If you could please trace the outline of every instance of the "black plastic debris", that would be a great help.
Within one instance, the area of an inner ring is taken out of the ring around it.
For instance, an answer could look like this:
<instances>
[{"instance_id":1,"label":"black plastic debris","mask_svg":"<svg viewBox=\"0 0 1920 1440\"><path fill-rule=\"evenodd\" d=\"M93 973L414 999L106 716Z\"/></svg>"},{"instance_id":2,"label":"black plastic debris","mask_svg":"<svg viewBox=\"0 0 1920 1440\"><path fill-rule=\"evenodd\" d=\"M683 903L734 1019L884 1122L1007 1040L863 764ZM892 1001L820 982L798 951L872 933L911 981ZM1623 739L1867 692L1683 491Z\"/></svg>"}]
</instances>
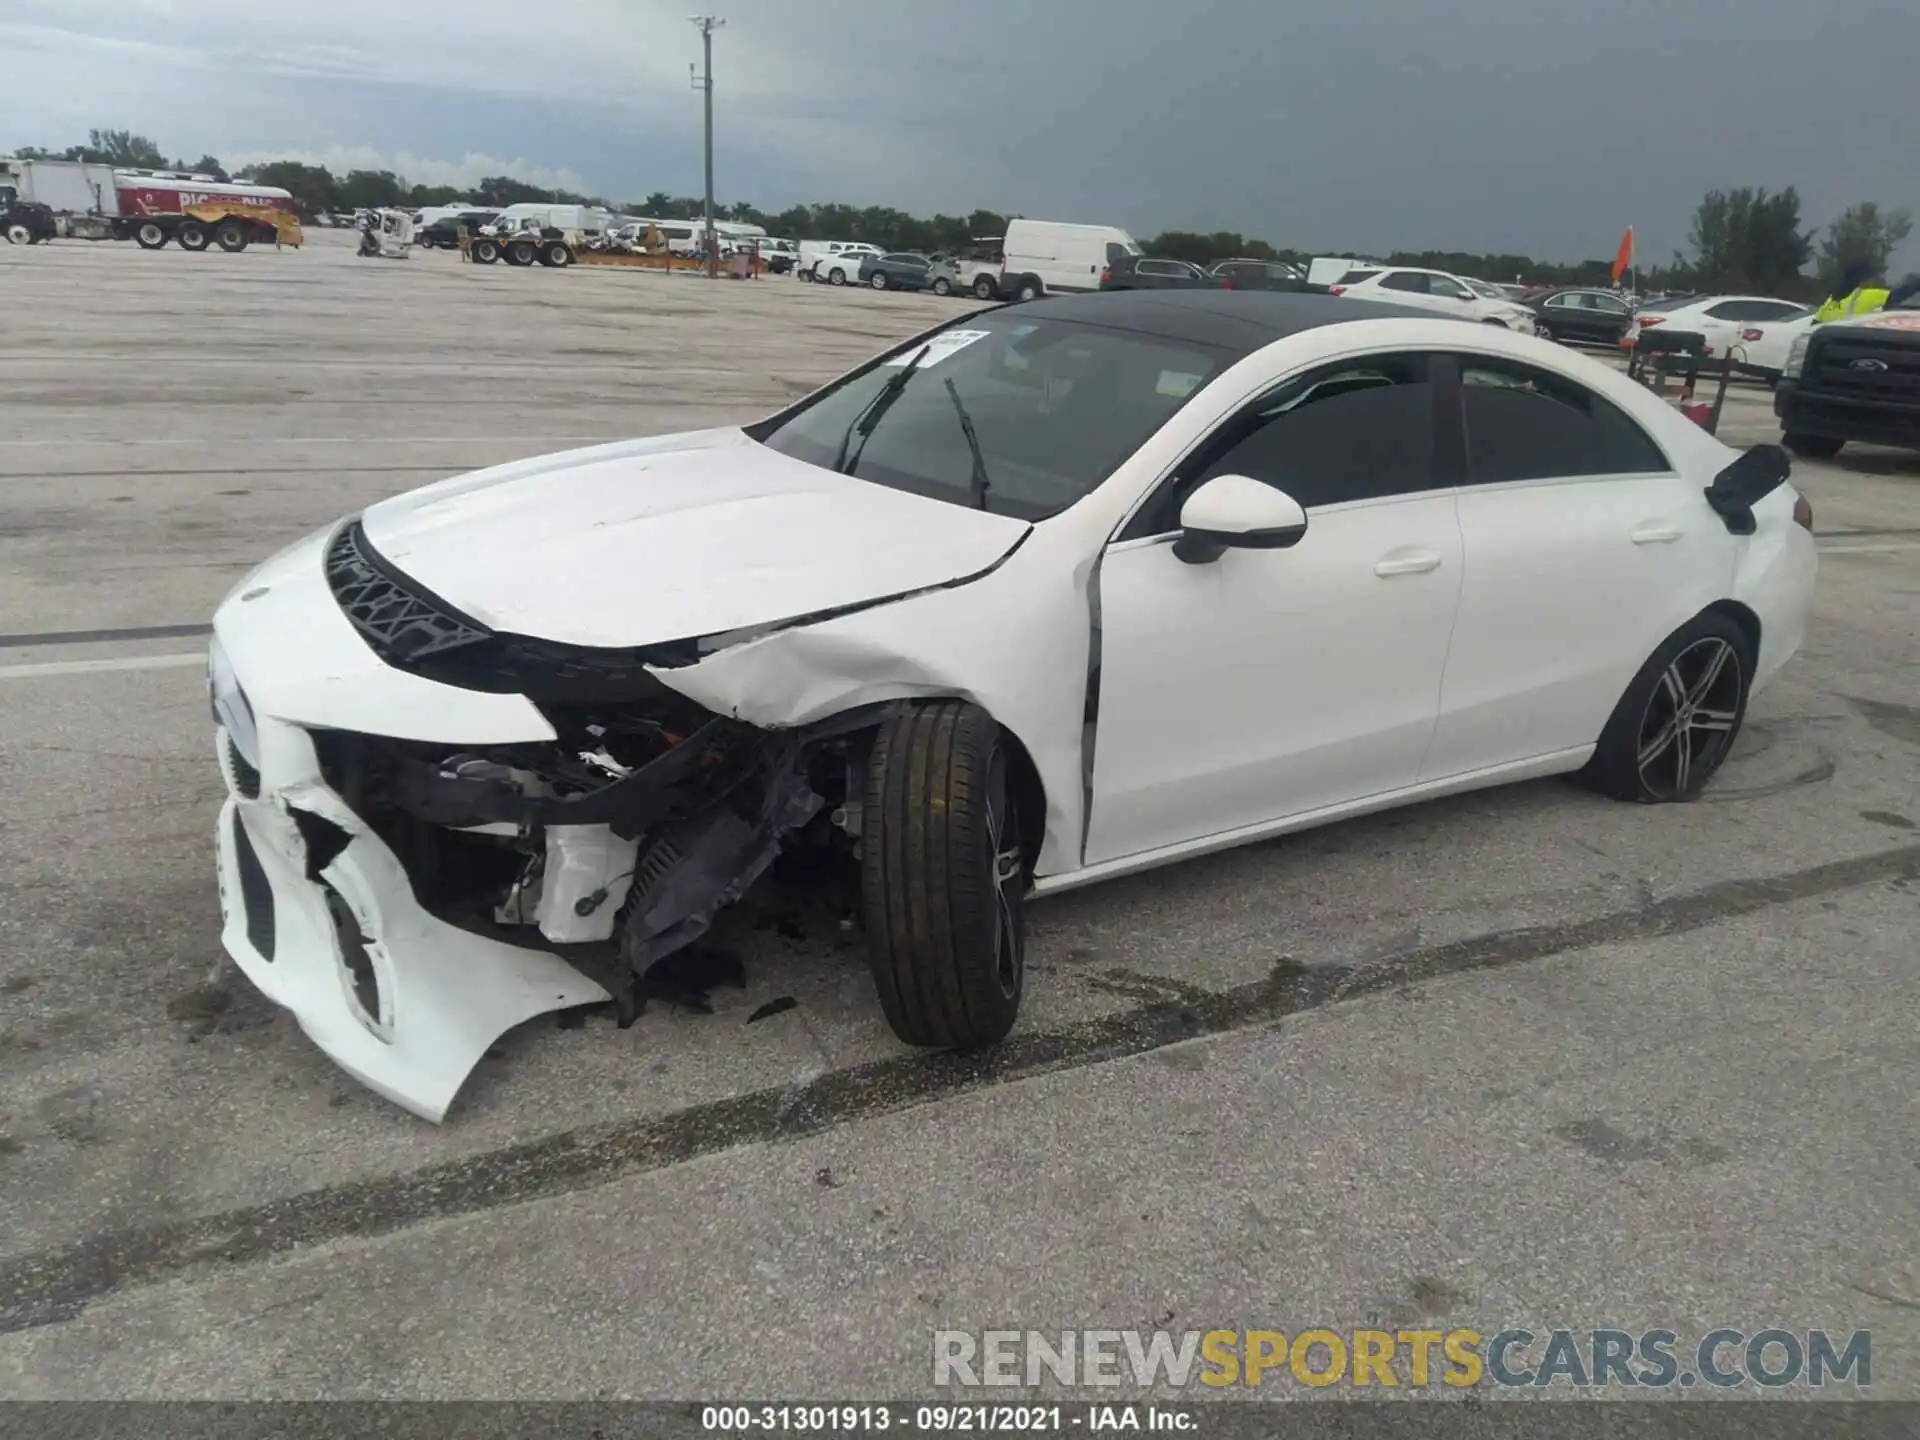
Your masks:
<instances>
[{"instance_id":1,"label":"black plastic debris","mask_svg":"<svg viewBox=\"0 0 1920 1440\"><path fill-rule=\"evenodd\" d=\"M775 1015L797 1008L797 1000L791 996L782 996L766 1003L754 1010L746 1022L752 1024Z\"/></svg>"}]
</instances>

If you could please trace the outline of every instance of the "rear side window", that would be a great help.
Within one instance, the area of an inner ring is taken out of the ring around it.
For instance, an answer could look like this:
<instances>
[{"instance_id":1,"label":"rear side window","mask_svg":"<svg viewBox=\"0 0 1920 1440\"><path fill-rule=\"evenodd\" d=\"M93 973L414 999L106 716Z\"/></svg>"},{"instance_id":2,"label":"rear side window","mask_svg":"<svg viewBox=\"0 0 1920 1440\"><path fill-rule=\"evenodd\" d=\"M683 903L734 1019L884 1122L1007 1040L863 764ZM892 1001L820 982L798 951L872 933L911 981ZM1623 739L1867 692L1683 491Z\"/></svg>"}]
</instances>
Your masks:
<instances>
[{"instance_id":1,"label":"rear side window","mask_svg":"<svg viewBox=\"0 0 1920 1440\"><path fill-rule=\"evenodd\" d=\"M1344 286L1356 285L1371 279L1380 273L1377 269L1354 269L1345 273L1337 283Z\"/></svg>"},{"instance_id":2,"label":"rear side window","mask_svg":"<svg viewBox=\"0 0 1920 1440\"><path fill-rule=\"evenodd\" d=\"M1391 272L1381 282L1381 288L1410 293L1428 293L1429 277L1419 272Z\"/></svg>"},{"instance_id":3,"label":"rear side window","mask_svg":"<svg viewBox=\"0 0 1920 1440\"><path fill-rule=\"evenodd\" d=\"M1635 422L1610 402L1577 384L1518 363L1461 355L1460 368L1471 482L1481 484L1619 474L1664 473L1671 468L1660 450Z\"/></svg>"}]
</instances>

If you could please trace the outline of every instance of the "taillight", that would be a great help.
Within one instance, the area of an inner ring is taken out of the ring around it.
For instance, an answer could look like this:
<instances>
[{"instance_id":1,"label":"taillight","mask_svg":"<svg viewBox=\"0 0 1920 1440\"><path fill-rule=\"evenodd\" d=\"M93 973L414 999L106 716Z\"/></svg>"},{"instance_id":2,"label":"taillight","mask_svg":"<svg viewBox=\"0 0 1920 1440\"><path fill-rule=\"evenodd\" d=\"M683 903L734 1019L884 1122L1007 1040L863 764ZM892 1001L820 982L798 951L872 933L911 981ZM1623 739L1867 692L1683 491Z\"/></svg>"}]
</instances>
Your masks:
<instances>
[{"instance_id":1,"label":"taillight","mask_svg":"<svg viewBox=\"0 0 1920 1440\"><path fill-rule=\"evenodd\" d=\"M1749 343L1760 341L1764 335L1764 331L1756 328L1751 328L1741 331L1741 340Z\"/></svg>"},{"instance_id":2,"label":"taillight","mask_svg":"<svg viewBox=\"0 0 1920 1440\"><path fill-rule=\"evenodd\" d=\"M1813 510L1808 499L1804 495L1796 497L1793 508L1793 521L1812 534L1814 526Z\"/></svg>"},{"instance_id":3,"label":"taillight","mask_svg":"<svg viewBox=\"0 0 1920 1440\"><path fill-rule=\"evenodd\" d=\"M1229 279L1223 280L1223 288L1227 290L1235 290L1235 285L1234 281Z\"/></svg>"},{"instance_id":4,"label":"taillight","mask_svg":"<svg viewBox=\"0 0 1920 1440\"><path fill-rule=\"evenodd\" d=\"M1657 316L1650 316L1642 318L1637 318L1637 323L1641 329L1649 328L1664 323L1663 317Z\"/></svg>"},{"instance_id":5,"label":"taillight","mask_svg":"<svg viewBox=\"0 0 1920 1440\"><path fill-rule=\"evenodd\" d=\"M1110 282L1110 267L1103 267L1100 276L1100 283L1104 285Z\"/></svg>"},{"instance_id":6,"label":"taillight","mask_svg":"<svg viewBox=\"0 0 1920 1440\"><path fill-rule=\"evenodd\" d=\"M1336 297L1344 294L1347 287L1343 285L1336 284L1329 287L1329 294Z\"/></svg>"}]
</instances>

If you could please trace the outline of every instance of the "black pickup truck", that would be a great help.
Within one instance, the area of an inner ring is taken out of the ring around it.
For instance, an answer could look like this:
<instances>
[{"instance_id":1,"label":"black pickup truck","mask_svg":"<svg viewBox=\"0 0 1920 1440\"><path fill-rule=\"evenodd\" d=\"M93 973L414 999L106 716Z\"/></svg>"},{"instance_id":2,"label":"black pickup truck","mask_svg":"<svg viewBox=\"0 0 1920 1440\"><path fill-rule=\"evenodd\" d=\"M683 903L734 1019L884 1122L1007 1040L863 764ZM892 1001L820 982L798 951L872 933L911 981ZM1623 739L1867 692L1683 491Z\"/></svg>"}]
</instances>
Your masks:
<instances>
[{"instance_id":1,"label":"black pickup truck","mask_svg":"<svg viewBox=\"0 0 1920 1440\"><path fill-rule=\"evenodd\" d=\"M0 187L0 237L13 244L32 244L50 242L58 233L54 213L47 205L18 199L14 186Z\"/></svg>"},{"instance_id":2,"label":"black pickup truck","mask_svg":"<svg viewBox=\"0 0 1920 1440\"><path fill-rule=\"evenodd\" d=\"M1784 445L1796 454L1813 458L1831 458L1848 440L1920 451L1920 296L1903 285L1895 292L1896 306L1854 320L1830 322L1816 327L1795 344L1775 393L1774 410L1782 425Z\"/></svg>"}]
</instances>

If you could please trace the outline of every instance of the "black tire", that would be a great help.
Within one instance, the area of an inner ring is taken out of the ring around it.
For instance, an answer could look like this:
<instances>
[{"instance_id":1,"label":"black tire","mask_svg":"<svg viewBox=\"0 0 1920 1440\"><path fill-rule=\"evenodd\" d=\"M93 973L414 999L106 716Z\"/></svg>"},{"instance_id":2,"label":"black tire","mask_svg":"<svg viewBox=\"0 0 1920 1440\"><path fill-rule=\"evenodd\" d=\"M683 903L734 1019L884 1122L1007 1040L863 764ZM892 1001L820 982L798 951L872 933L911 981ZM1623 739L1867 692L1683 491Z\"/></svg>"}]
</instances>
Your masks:
<instances>
[{"instance_id":1,"label":"black tire","mask_svg":"<svg viewBox=\"0 0 1920 1440\"><path fill-rule=\"evenodd\" d=\"M143 221L132 229L132 237L142 249L157 250L164 248L171 238L166 228L153 221Z\"/></svg>"},{"instance_id":2,"label":"black tire","mask_svg":"<svg viewBox=\"0 0 1920 1440\"><path fill-rule=\"evenodd\" d=\"M571 251L564 242L555 241L548 244L543 251L543 262L552 268L563 268L572 263L574 257Z\"/></svg>"},{"instance_id":3,"label":"black tire","mask_svg":"<svg viewBox=\"0 0 1920 1440\"><path fill-rule=\"evenodd\" d=\"M236 219L227 219L215 227L214 238L220 249L229 253L239 253L246 250L251 240L247 225Z\"/></svg>"},{"instance_id":4,"label":"black tire","mask_svg":"<svg viewBox=\"0 0 1920 1440\"><path fill-rule=\"evenodd\" d=\"M178 227L175 237L182 249L194 252L203 252L208 249L212 238L210 230L201 222L189 219Z\"/></svg>"},{"instance_id":5,"label":"black tire","mask_svg":"<svg viewBox=\"0 0 1920 1440\"><path fill-rule=\"evenodd\" d=\"M972 292L976 298L985 301L996 299L998 295L998 285L992 276L986 275L978 276L972 286Z\"/></svg>"},{"instance_id":6,"label":"black tire","mask_svg":"<svg viewBox=\"0 0 1920 1440\"><path fill-rule=\"evenodd\" d=\"M34 244L37 238L33 231L24 223L15 223L7 226L5 230L5 237L10 245L29 245Z\"/></svg>"},{"instance_id":7,"label":"black tire","mask_svg":"<svg viewBox=\"0 0 1920 1440\"><path fill-rule=\"evenodd\" d=\"M1660 646L1631 682L1615 708L1581 777L1601 793L1636 803L1686 802L1697 797L1730 753L1743 724L1754 663L1749 635L1727 615L1710 611L1689 622Z\"/></svg>"},{"instance_id":8,"label":"black tire","mask_svg":"<svg viewBox=\"0 0 1920 1440\"><path fill-rule=\"evenodd\" d=\"M504 248L504 258L509 265L520 267L529 267L535 263L537 255L536 246L530 241L513 241Z\"/></svg>"},{"instance_id":9,"label":"black tire","mask_svg":"<svg viewBox=\"0 0 1920 1440\"><path fill-rule=\"evenodd\" d=\"M847 283L843 269L836 265L828 272L827 283L831 286L843 286Z\"/></svg>"},{"instance_id":10,"label":"black tire","mask_svg":"<svg viewBox=\"0 0 1920 1440\"><path fill-rule=\"evenodd\" d=\"M1782 436L1785 447L1795 455L1813 459L1828 459L1838 454L1845 442L1841 439L1794 432L1788 432Z\"/></svg>"},{"instance_id":11,"label":"black tire","mask_svg":"<svg viewBox=\"0 0 1920 1440\"><path fill-rule=\"evenodd\" d=\"M869 282L872 289L883 291L889 288L889 281L885 272L876 271Z\"/></svg>"},{"instance_id":12,"label":"black tire","mask_svg":"<svg viewBox=\"0 0 1920 1440\"><path fill-rule=\"evenodd\" d=\"M934 279L930 288L935 295L943 297L949 296L952 292L952 285L945 277Z\"/></svg>"},{"instance_id":13,"label":"black tire","mask_svg":"<svg viewBox=\"0 0 1920 1440\"><path fill-rule=\"evenodd\" d=\"M1021 852L1012 751L998 726L984 710L967 702L941 701L908 707L882 726L869 759L862 815L862 885L869 960L883 1010L894 1033L907 1044L930 1047L968 1047L992 1044L1007 1035L1017 1017L1024 981L1023 901L1028 872Z\"/></svg>"},{"instance_id":14,"label":"black tire","mask_svg":"<svg viewBox=\"0 0 1920 1440\"><path fill-rule=\"evenodd\" d=\"M483 264L493 264L500 260L500 248L498 242L490 237L474 240L470 247L470 257L473 262Z\"/></svg>"},{"instance_id":15,"label":"black tire","mask_svg":"<svg viewBox=\"0 0 1920 1440\"><path fill-rule=\"evenodd\" d=\"M1042 298L1044 294L1043 284L1035 277L1028 276L1019 280L1016 292L1016 299L1021 302L1029 302Z\"/></svg>"}]
</instances>

